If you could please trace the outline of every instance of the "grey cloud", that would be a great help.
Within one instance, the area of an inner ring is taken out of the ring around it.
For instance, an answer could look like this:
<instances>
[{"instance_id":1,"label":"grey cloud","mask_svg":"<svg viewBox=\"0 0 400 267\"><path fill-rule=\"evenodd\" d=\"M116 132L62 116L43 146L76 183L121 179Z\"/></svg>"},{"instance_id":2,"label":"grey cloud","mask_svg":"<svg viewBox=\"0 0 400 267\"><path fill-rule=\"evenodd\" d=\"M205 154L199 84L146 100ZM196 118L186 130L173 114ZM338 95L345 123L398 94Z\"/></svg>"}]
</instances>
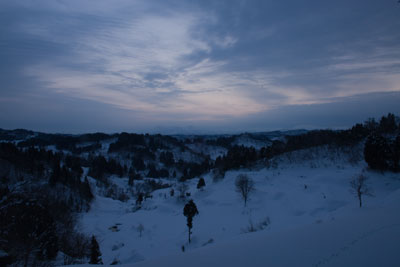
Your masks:
<instances>
[{"instance_id":1,"label":"grey cloud","mask_svg":"<svg viewBox=\"0 0 400 267\"><path fill-rule=\"evenodd\" d=\"M0 117L0 125L24 125L24 114L36 114L36 118L25 122L28 127L38 125L56 125L60 128L89 129L84 123L98 129L122 128L129 124L131 116L137 122L132 130L149 128L159 124L182 125L191 120L208 129L216 129L225 122L230 129L256 129L266 118L275 117L280 120L270 120L271 125L289 128L295 125L339 125L337 116L328 116L340 109L362 116L397 110L384 93L377 95L376 109L370 108L374 98L354 102L334 98L374 92L400 91L400 57L399 6L393 1L320 1L233 1L130 1L126 0L93 2L89 1L17 1L0 3L0 99L3 103L1 112L12 115ZM65 126L49 116L45 108L46 103L60 103L54 107ZM75 123L76 115L67 113L81 105L87 107L80 109L85 119ZM110 114L104 122L90 123L90 117L99 114ZM314 117L314 113L326 114L327 121ZM24 109L16 110L15 103L24 103ZM111 123L111 116L117 118L118 123ZM299 120L293 120L290 114L295 114ZM359 110L350 109L350 102ZM305 105L318 102L321 105ZM242 122L238 117L248 118Z\"/></svg>"},{"instance_id":2,"label":"grey cloud","mask_svg":"<svg viewBox=\"0 0 400 267\"><path fill-rule=\"evenodd\" d=\"M220 122L219 131L229 133L236 132L242 132L244 128L248 131L267 131L287 129L287 130L296 129L346 129L357 123L363 122L369 118L375 118L379 120L381 116L385 115L389 112L400 114L400 107L398 104L400 101L400 92L389 92L385 93L375 93L358 95L348 98L335 98L332 102L321 104L301 105L281 106L268 111L255 114L239 119L231 119Z\"/></svg>"}]
</instances>

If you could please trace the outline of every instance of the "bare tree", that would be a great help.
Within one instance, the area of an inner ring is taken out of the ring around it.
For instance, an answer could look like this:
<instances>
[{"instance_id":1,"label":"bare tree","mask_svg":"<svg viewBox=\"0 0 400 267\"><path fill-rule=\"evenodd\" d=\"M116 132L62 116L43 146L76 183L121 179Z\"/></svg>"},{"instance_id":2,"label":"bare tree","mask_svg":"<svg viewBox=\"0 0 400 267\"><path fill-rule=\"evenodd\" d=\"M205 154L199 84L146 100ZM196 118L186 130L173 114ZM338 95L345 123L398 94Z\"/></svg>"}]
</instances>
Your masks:
<instances>
[{"instance_id":1,"label":"bare tree","mask_svg":"<svg viewBox=\"0 0 400 267\"><path fill-rule=\"evenodd\" d=\"M366 183L367 177L363 174L358 174L360 175L356 175L354 178L350 183L351 187L351 192L355 193L357 196L359 200L359 205L361 209L362 206L362 196L364 195L369 196L373 196L372 191L367 185Z\"/></svg>"},{"instance_id":2,"label":"bare tree","mask_svg":"<svg viewBox=\"0 0 400 267\"><path fill-rule=\"evenodd\" d=\"M245 174L239 174L236 179L235 184L237 193L238 191L242 197L244 201L244 204L246 207L247 203L247 202L252 191L254 191L254 183L252 179L250 178Z\"/></svg>"}]
</instances>

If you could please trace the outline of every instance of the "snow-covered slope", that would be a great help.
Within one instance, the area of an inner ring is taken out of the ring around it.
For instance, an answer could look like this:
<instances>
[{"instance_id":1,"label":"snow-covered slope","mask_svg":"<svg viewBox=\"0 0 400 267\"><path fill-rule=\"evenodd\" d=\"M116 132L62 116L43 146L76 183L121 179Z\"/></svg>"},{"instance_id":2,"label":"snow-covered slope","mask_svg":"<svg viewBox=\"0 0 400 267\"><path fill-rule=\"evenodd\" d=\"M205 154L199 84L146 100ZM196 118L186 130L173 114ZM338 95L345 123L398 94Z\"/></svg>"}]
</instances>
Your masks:
<instances>
[{"instance_id":1,"label":"snow-covered slope","mask_svg":"<svg viewBox=\"0 0 400 267\"><path fill-rule=\"evenodd\" d=\"M299 227L288 231L255 233L241 236L233 240L179 255L174 255L147 261L134 265L139 267L172 266L178 267L183 266L210 266L225 266L234 267L251 266L255 267L274 266L349 266L356 267L379 266L394 267L400 265L400 255L398 251L398 245L400 234L400 216L399 211L400 191L396 191L391 202L363 209L352 208L343 212L333 212L330 220Z\"/></svg>"},{"instance_id":2,"label":"snow-covered slope","mask_svg":"<svg viewBox=\"0 0 400 267\"><path fill-rule=\"evenodd\" d=\"M140 210L133 212L134 201L130 200L126 203L97 196L90 212L81 216L81 228L84 232L95 235L99 241L104 264L116 263L141 266L341 266L398 266L399 258L396 249L400 234L400 176L395 174L365 173L368 177L368 186L373 189L375 197L364 197L364 208L359 208L357 199L350 191L349 183L352 177L362 172L364 164L352 165L343 161L328 165L329 159L312 164L308 162L297 162L286 165L282 164L269 169L230 171L223 180L213 183L211 175L205 176L206 186L203 191L196 190L197 178L188 182L192 198L196 204L200 214L194 218L193 237L192 243L188 245L186 219L182 213L185 202L169 195L169 189L164 189L153 192L153 198L146 200ZM243 201L235 190L234 183L236 176L241 173L245 173L255 181L255 188L247 207L243 206ZM141 236L138 227L142 223L144 230ZM250 224L257 231L249 234ZM128 181L120 180L118 185ZM181 252L184 245L186 252Z\"/></svg>"}]
</instances>

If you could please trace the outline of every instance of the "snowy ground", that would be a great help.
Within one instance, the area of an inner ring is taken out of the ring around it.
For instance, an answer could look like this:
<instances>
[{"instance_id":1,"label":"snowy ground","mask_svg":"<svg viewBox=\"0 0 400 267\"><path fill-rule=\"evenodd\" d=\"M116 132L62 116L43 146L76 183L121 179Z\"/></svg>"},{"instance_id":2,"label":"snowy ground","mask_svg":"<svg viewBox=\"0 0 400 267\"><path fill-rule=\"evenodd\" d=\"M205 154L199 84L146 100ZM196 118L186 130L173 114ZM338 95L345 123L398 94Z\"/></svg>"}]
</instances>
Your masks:
<instances>
[{"instance_id":1,"label":"snowy ground","mask_svg":"<svg viewBox=\"0 0 400 267\"><path fill-rule=\"evenodd\" d=\"M191 245L187 243L186 219L183 215L184 202L178 200L176 189L174 198L169 195L169 188L153 192L153 198L145 201L141 210L132 213L133 199L126 203L98 196L93 204L91 211L82 215L80 227L82 231L96 236L100 244L103 262L108 265L115 260L122 264L144 266L399 266L400 258L397 249L400 236L400 176L395 174L367 172L368 184L373 190L375 197L364 197L364 207L360 209L356 197L350 191L349 182L353 176L360 173L365 166L361 164L354 166L342 162L342 164L314 164L312 168L307 164L292 164L272 169L247 170L228 172L222 181L214 183L210 177L206 175L206 186L203 191L196 190L197 178L189 182L191 197L197 205L200 214L193 219L193 239ZM245 173L255 181L255 189L246 209L234 186L234 180L239 173ZM251 233L246 233L251 222L259 231ZM138 231L138 224L145 226L141 237ZM185 253L181 252L185 245Z\"/></svg>"}]
</instances>

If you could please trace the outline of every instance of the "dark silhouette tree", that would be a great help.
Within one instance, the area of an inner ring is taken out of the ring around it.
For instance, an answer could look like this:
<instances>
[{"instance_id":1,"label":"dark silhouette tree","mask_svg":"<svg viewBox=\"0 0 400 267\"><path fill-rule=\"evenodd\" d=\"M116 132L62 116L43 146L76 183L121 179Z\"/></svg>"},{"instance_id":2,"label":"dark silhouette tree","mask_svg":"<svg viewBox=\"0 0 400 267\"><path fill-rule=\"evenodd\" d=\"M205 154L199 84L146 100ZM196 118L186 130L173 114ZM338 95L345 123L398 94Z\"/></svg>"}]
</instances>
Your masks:
<instances>
[{"instance_id":1,"label":"dark silhouette tree","mask_svg":"<svg viewBox=\"0 0 400 267\"><path fill-rule=\"evenodd\" d=\"M390 160L391 156L391 150L387 140L383 136L376 134L372 134L367 138L364 149L364 156L365 160L371 169L381 170L383 171L389 168L388 160Z\"/></svg>"},{"instance_id":2,"label":"dark silhouette tree","mask_svg":"<svg viewBox=\"0 0 400 267\"><path fill-rule=\"evenodd\" d=\"M389 114L386 117L384 116L383 115L379 123L380 130L385 133L391 133L395 131L396 131L397 127L395 115L391 113L387 113Z\"/></svg>"},{"instance_id":3,"label":"dark silhouette tree","mask_svg":"<svg viewBox=\"0 0 400 267\"><path fill-rule=\"evenodd\" d=\"M99 245L94 235L93 235L91 240L90 255L90 264L103 264L102 262L101 255L102 255L100 251Z\"/></svg>"},{"instance_id":4,"label":"dark silhouette tree","mask_svg":"<svg viewBox=\"0 0 400 267\"><path fill-rule=\"evenodd\" d=\"M204 178L202 177L201 177L198 182L197 187L197 189L201 189L206 185L205 182Z\"/></svg>"},{"instance_id":5,"label":"dark silhouette tree","mask_svg":"<svg viewBox=\"0 0 400 267\"><path fill-rule=\"evenodd\" d=\"M241 197L243 198L245 207L246 207L249 196L254 189L254 183L252 179L250 178L245 174L239 174L236 179L235 183L236 189L236 191L240 193Z\"/></svg>"},{"instance_id":6,"label":"dark silhouette tree","mask_svg":"<svg viewBox=\"0 0 400 267\"><path fill-rule=\"evenodd\" d=\"M141 191L140 193L138 193L136 201L136 205L141 206L142 203L144 199L144 195Z\"/></svg>"},{"instance_id":7,"label":"dark silhouette tree","mask_svg":"<svg viewBox=\"0 0 400 267\"><path fill-rule=\"evenodd\" d=\"M364 127L370 132L371 132L375 131L378 127L379 125L374 118L371 118L367 119L364 123Z\"/></svg>"},{"instance_id":8,"label":"dark silhouette tree","mask_svg":"<svg viewBox=\"0 0 400 267\"><path fill-rule=\"evenodd\" d=\"M168 151L166 152L161 152L159 158L160 162L164 163L165 165L165 166L169 167L173 165L175 162L174 157L172 152Z\"/></svg>"},{"instance_id":9,"label":"dark silhouette tree","mask_svg":"<svg viewBox=\"0 0 400 267\"><path fill-rule=\"evenodd\" d=\"M82 194L85 198L90 200L94 198L94 196L91 189L90 184L86 175L84 182L81 185L81 192Z\"/></svg>"},{"instance_id":10,"label":"dark silhouette tree","mask_svg":"<svg viewBox=\"0 0 400 267\"><path fill-rule=\"evenodd\" d=\"M183 213L185 217L187 217L188 235L189 244L191 241L191 230L193 226L193 217L200 213L198 211L198 210L193 200L189 200L187 204L184 207Z\"/></svg>"},{"instance_id":11,"label":"dark silhouette tree","mask_svg":"<svg viewBox=\"0 0 400 267\"><path fill-rule=\"evenodd\" d=\"M393 145L393 167L396 172L400 171L400 133L396 138Z\"/></svg>"},{"instance_id":12,"label":"dark silhouette tree","mask_svg":"<svg viewBox=\"0 0 400 267\"><path fill-rule=\"evenodd\" d=\"M144 162L142 158L138 156L135 156L132 161L132 165L136 170L141 171L145 170L146 167Z\"/></svg>"}]
</instances>

